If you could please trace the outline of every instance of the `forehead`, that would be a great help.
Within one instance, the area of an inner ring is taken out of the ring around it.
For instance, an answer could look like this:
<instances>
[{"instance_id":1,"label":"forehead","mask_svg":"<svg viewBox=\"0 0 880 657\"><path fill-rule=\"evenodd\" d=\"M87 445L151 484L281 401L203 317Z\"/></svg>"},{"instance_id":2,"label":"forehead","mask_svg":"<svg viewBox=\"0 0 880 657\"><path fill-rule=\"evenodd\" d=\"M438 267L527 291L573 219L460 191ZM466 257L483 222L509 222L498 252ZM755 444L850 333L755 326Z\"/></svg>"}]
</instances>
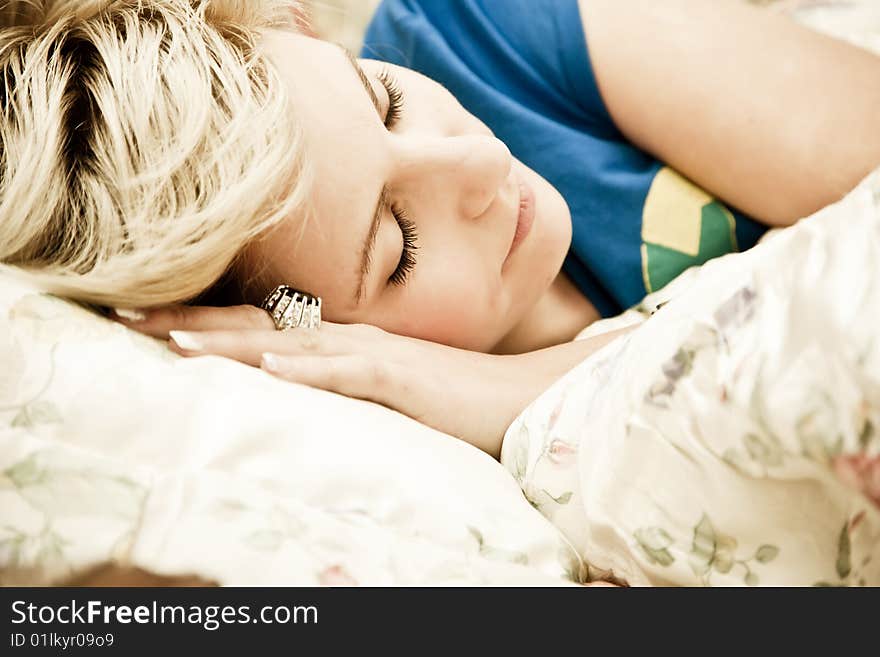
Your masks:
<instances>
[{"instance_id":1,"label":"forehead","mask_svg":"<svg viewBox=\"0 0 880 657\"><path fill-rule=\"evenodd\" d=\"M290 33L273 32L266 35L264 47L289 91L292 110L302 126L307 166L311 179L308 203L310 211L290 218L255 245L258 258L264 262L263 285L269 288L284 282L323 297L326 316L341 319L353 309L353 293L357 285L363 242L382 183L378 175L381 135L378 116L353 68L343 52L334 45Z\"/></svg>"}]
</instances>

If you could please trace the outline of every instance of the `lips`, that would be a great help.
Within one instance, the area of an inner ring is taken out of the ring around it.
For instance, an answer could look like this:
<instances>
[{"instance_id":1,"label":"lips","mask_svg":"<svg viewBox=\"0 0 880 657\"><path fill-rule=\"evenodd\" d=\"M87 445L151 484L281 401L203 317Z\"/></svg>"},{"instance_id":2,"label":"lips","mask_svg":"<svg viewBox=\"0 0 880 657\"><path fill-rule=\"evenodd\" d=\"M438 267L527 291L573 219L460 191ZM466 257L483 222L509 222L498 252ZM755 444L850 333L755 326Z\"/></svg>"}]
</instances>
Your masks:
<instances>
[{"instance_id":1,"label":"lips","mask_svg":"<svg viewBox=\"0 0 880 657\"><path fill-rule=\"evenodd\" d=\"M515 231L508 253L505 260L505 264L528 235L533 225L536 213L536 202L534 190L531 187L522 177L518 176L518 181L520 193L519 209Z\"/></svg>"}]
</instances>

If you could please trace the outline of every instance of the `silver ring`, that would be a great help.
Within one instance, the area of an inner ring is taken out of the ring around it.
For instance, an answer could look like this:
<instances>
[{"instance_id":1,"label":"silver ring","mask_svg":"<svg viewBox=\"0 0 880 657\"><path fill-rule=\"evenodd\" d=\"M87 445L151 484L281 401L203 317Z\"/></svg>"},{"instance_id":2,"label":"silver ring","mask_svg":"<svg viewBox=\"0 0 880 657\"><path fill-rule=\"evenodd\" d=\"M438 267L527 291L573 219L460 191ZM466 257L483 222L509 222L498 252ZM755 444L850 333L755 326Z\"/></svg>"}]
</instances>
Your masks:
<instances>
[{"instance_id":1,"label":"silver ring","mask_svg":"<svg viewBox=\"0 0 880 657\"><path fill-rule=\"evenodd\" d=\"M287 330L299 328L319 329L321 322L322 299L298 290L286 285L278 285L265 299L259 306L268 312L277 330Z\"/></svg>"}]
</instances>

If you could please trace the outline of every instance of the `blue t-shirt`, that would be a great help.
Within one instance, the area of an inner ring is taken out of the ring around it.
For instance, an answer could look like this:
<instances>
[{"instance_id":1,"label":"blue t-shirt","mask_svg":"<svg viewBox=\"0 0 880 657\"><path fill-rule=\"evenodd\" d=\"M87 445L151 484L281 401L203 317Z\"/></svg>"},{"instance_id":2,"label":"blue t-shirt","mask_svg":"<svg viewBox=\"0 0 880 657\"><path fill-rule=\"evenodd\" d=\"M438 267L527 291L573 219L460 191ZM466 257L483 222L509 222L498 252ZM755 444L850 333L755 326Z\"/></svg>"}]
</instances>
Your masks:
<instances>
[{"instance_id":1,"label":"blue t-shirt","mask_svg":"<svg viewBox=\"0 0 880 657\"><path fill-rule=\"evenodd\" d=\"M573 239L563 269L605 317L638 303L646 293L659 289L688 267L726 253L752 247L766 228L723 204L650 155L630 144L616 127L600 95L590 61L577 0L383 0L367 32L362 56L402 65L422 73L446 86L468 110L485 122L516 157L557 187L572 211Z\"/></svg>"}]
</instances>

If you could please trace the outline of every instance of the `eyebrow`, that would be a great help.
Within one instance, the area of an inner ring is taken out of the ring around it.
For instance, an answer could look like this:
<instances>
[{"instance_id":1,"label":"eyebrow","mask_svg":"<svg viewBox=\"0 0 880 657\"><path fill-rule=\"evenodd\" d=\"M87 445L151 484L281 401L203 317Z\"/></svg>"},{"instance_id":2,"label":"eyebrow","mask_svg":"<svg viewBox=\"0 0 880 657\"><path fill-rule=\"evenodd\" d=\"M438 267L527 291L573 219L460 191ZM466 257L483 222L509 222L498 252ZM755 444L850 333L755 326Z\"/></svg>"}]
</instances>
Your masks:
<instances>
[{"instance_id":1,"label":"eyebrow","mask_svg":"<svg viewBox=\"0 0 880 657\"><path fill-rule=\"evenodd\" d=\"M389 195L387 186L383 186L378 199L367 235L362 248L359 275L359 281L354 296L355 307L359 306L364 294L364 287L371 268L373 251L381 221L389 205ZM354 56L346 47L339 46L360 80L371 101L380 117L382 112L381 106L373 88L366 75Z\"/></svg>"},{"instance_id":2,"label":"eyebrow","mask_svg":"<svg viewBox=\"0 0 880 657\"><path fill-rule=\"evenodd\" d=\"M378 113L381 115L382 109L378 98L375 93L373 87L365 73L352 52L343 46L339 46L354 70L358 76Z\"/></svg>"}]
</instances>

